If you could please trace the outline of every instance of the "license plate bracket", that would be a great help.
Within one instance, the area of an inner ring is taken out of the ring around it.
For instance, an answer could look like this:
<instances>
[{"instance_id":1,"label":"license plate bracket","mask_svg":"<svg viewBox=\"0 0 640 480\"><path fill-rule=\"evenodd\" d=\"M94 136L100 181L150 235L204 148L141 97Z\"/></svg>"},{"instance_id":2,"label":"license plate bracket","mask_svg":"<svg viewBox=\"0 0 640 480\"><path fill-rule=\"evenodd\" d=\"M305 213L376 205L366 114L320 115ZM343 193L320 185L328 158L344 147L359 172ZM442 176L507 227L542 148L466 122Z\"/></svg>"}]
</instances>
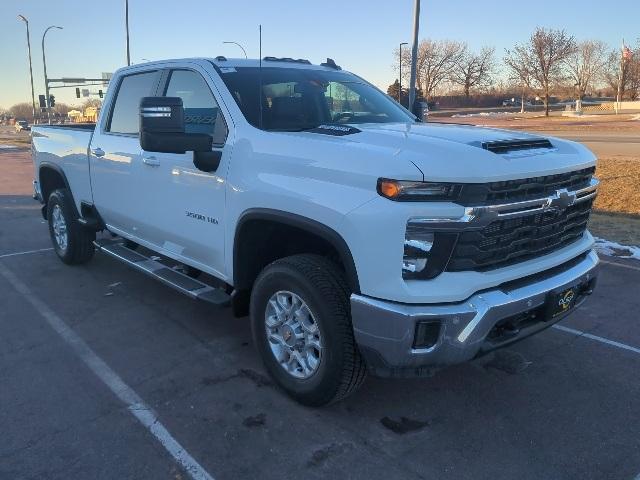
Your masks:
<instances>
[{"instance_id":1,"label":"license plate bracket","mask_svg":"<svg viewBox=\"0 0 640 480\"><path fill-rule=\"evenodd\" d=\"M548 293L546 301L546 312L545 316L546 320L552 320L571 311L574 307L579 296L580 289L580 285L577 284L572 286L568 286L553 290Z\"/></svg>"}]
</instances>

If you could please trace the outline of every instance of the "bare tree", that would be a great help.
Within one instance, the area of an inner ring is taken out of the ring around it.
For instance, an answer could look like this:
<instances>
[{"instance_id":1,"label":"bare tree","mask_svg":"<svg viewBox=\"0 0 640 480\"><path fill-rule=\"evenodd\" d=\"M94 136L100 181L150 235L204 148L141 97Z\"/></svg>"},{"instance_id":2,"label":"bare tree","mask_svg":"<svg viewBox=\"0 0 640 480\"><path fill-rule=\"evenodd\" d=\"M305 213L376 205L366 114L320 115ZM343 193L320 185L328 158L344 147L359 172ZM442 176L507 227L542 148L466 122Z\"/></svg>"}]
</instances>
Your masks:
<instances>
[{"instance_id":1,"label":"bare tree","mask_svg":"<svg viewBox=\"0 0 640 480\"><path fill-rule=\"evenodd\" d=\"M466 46L460 42L445 40L438 40L424 39L419 43L418 50L416 77L416 84L424 96L428 99L432 97L436 88L451 77L456 66L464 55L466 50ZM410 65L411 57L409 49L405 49L402 58L403 65ZM403 75L408 79L409 69L405 69L408 71L403 71ZM398 58L399 53L396 48L395 55ZM395 68L399 67L396 60Z\"/></svg>"},{"instance_id":2,"label":"bare tree","mask_svg":"<svg viewBox=\"0 0 640 480\"><path fill-rule=\"evenodd\" d=\"M621 50L617 49L610 52L604 67L604 71L603 78L606 84L613 92L617 91L619 80L621 84L621 94L623 99L626 95L631 101L640 98L640 39L638 39L631 58L626 59L623 63L622 68L622 77L620 80L621 70Z\"/></svg>"},{"instance_id":3,"label":"bare tree","mask_svg":"<svg viewBox=\"0 0 640 480\"><path fill-rule=\"evenodd\" d=\"M68 104L62 103L57 103L56 101L56 105L53 107L53 111L59 115L64 116L66 116L71 109L71 108Z\"/></svg>"},{"instance_id":4,"label":"bare tree","mask_svg":"<svg viewBox=\"0 0 640 480\"><path fill-rule=\"evenodd\" d=\"M636 44L632 58L629 61L629 75L628 88L629 98L632 100L637 100L640 96L640 38Z\"/></svg>"},{"instance_id":5,"label":"bare tree","mask_svg":"<svg viewBox=\"0 0 640 480\"><path fill-rule=\"evenodd\" d=\"M19 120L23 120L33 121L33 116L32 103L23 103L16 104L9 108L9 112L12 116Z\"/></svg>"},{"instance_id":6,"label":"bare tree","mask_svg":"<svg viewBox=\"0 0 640 480\"><path fill-rule=\"evenodd\" d=\"M526 64L528 71L533 82L542 90L544 98L545 116L549 116L549 102L551 86L556 82L562 81L565 76L564 68L564 61L575 51L575 42L574 37L567 34L564 30L548 29L538 27L526 43L516 45L512 51L507 50L507 57L513 56Z\"/></svg>"},{"instance_id":7,"label":"bare tree","mask_svg":"<svg viewBox=\"0 0 640 480\"><path fill-rule=\"evenodd\" d=\"M477 53L466 50L458 62L453 69L450 80L463 88L465 97L469 98L471 89L488 87L491 83L493 75L495 72L495 62L494 58L495 48L485 46Z\"/></svg>"},{"instance_id":8,"label":"bare tree","mask_svg":"<svg viewBox=\"0 0 640 480\"><path fill-rule=\"evenodd\" d=\"M80 108L83 110L90 107L101 108L102 104L102 100L97 98L93 98L93 99L89 98L82 103Z\"/></svg>"},{"instance_id":9,"label":"bare tree","mask_svg":"<svg viewBox=\"0 0 640 480\"><path fill-rule=\"evenodd\" d=\"M504 62L509 72L509 79L511 80L521 88L521 112L524 113L525 100L527 92L531 87L531 75L527 58L523 57L521 52L507 50L504 58Z\"/></svg>"},{"instance_id":10,"label":"bare tree","mask_svg":"<svg viewBox=\"0 0 640 480\"><path fill-rule=\"evenodd\" d=\"M607 58L607 47L605 43L599 40L586 40L577 44L575 50L566 58L565 63L569 77L572 81L575 88L577 99L582 100L587 92L599 79L602 75Z\"/></svg>"}]
</instances>

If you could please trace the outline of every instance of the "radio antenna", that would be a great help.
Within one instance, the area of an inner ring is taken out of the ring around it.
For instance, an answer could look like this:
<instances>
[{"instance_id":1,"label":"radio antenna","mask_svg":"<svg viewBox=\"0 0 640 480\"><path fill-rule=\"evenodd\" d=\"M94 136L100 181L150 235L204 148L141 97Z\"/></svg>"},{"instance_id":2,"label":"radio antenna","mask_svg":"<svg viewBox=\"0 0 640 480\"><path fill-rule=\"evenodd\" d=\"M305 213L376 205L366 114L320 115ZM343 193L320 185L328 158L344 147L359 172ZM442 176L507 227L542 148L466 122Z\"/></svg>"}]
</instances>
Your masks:
<instances>
[{"instance_id":1,"label":"radio antenna","mask_svg":"<svg viewBox=\"0 0 640 480\"><path fill-rule=\"evenodd\" d=\"M263 103L262 99L263 89L262 66L262 27L260 23L259 28L259 94L258 98L259 104L259 128L263 130Z\"/></svg>"}]
</instances>

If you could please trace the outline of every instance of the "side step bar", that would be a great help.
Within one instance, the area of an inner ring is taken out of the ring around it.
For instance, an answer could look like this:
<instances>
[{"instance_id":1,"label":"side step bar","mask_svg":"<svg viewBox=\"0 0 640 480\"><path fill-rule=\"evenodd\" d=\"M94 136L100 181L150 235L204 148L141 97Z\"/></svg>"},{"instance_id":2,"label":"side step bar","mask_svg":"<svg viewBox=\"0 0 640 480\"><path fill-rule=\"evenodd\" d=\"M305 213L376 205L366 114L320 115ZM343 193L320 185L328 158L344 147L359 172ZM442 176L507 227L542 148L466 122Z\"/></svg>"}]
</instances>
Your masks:
<instances>
[{"instance_id":1,"label":"side step bar","mask_svg":"<svg viewBox=\"0 0 640 480\"><path fill-rule=\"evenodd\" d=\"M121 240L97 240L93 242L97 249L158 280L180 292L194 298L221 307L230 305L230 296L220 288L216 288L188 276L161 263L124 246Z\"/></svg>"}]
</instances>

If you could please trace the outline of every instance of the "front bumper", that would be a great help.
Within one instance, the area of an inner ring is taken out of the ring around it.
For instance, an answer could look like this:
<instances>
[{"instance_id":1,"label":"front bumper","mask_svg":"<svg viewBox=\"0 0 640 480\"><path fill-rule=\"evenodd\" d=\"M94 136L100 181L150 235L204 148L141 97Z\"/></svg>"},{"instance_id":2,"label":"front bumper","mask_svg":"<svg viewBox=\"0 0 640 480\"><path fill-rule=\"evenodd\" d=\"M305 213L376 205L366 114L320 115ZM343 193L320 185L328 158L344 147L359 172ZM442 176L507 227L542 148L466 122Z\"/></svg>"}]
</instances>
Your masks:
<instances>
[{"instance_id":1,"label":"front bumper","mask_svg":"<svg viewBox=\"0 0 640 480\"><path fill-rule=\"evenodd\" d=\"M566 314L547 320L541 313L547 302L549 292L579 285L579 295L574 306L580 305L595 287L598 259L596 252L591 251L555 268L475 294L463 302L442 304L417 305L396 303L353 294L351 298L351 309L355 338L372 374L380 376L400 376L404 377L429 375L437 368L467 361L494 349L513 343L550 326L565 317L573 308ZM414 338L417 323L426 321L438 323L440 327L435 344L427 348L414 348Z\"/></svg>"}]
</instances>

